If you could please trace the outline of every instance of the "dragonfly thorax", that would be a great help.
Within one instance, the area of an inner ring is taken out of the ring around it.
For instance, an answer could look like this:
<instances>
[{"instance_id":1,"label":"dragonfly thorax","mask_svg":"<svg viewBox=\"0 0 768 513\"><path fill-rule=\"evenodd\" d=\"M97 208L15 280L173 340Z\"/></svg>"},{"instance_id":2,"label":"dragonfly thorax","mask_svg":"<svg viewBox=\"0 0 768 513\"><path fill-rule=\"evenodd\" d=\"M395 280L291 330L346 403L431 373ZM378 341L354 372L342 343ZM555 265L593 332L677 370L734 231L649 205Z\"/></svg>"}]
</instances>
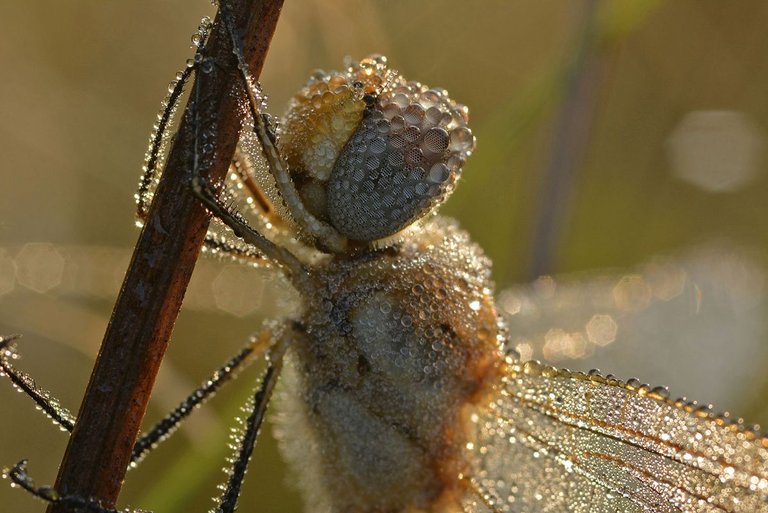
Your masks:
<instances>
[{"instance_id":1,"label":"dragonfly thorax","mask_svg":"<svg viewBox=\"0 0 768 513\"><path fill-rule=\"evenodd\" d=\"M439 505L456 499L462 486L457 478L463 467L462 451L466 443L466 407L482 399L499 376L503 362L498 340L499 330L489 279L488 261L462 231L440 219L429 223L404 245L362 256L354 261L333 262L317 272L321 286L317 297L310 302L304 321L307 335L295 342L282 403L283 447L307 482L307 499L313 511L401 511L408 506L437 511Z\"/></svg>"}]
</instances>

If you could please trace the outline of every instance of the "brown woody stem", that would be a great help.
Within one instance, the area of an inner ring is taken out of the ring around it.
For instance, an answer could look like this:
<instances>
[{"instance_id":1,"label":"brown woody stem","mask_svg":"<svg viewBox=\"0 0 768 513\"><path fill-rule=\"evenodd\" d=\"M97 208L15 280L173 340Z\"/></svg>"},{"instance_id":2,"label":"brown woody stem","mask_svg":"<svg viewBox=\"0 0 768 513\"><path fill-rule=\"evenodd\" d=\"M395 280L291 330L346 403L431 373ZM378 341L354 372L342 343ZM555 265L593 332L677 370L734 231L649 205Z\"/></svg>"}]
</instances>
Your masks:
<instances>
[{"instance_id":1,"label":"brown woody stem","mask_svg":"<svg viewBox=\"0 0 768 513\"><path fill-rule=\"evenodd\" d=\"M188 103L183 115L144 227L141 233L111 318L57 478L56 488L61 494L96 498L104 507L113 508L119 494L155 379L210 220L209 214L189 192L189 179L197 154L192 109L198 109L197 118L202 120L203 146L213 144L207 160L203 149L201 173L208 183L217 184L225 177L233 155L245 112L238 104L242 91L228 35L218 16L210 37L201 53L214 64L210 72L197 74L190 98L200 101ZM233 0L231 4L239 32L244 34L245 55L252 75L259 76L284 0ZM49 506L48 513L67 513L72 511L63 504Z\"/></svg>"}]
</instances>

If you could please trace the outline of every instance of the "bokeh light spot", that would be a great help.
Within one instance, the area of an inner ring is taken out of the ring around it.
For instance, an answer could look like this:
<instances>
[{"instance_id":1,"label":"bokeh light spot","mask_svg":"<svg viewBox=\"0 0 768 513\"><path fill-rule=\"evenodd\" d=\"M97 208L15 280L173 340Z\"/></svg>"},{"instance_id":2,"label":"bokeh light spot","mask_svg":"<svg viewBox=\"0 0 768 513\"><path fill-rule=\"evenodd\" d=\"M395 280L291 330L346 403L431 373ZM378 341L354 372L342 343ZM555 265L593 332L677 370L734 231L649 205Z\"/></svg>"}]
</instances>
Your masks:
<instances>
[{"instance_id":1,"label":"bokeh light spot","mask_svg":"<svg viewBox=\"0 0 768 513\"><path fill-rule=\"evenodd\" d=\"M55 246L51 243L26 243L16 256L17 278L19 284L38 293L45 293L58 286L62 280L65 264L65 259Z\"/></svg>"},{"instance_id":2,"label":"bokeh light spot","mask_svg":"<svg viewBox=\"0 0 768 513\"><path fill-rule=\"evenodd\" d=\"M605 346L615 341L618 329L618 325L614 320L612 316L605 314L595 314L588 322L586 326L586 333L591 343L600 346Z\"/></svg>"},{"instance_id":3,"label":"bokeh light spot","mask_svg":"<svg viewBox=\"0 0 768 513\"><path fill-rule=\"evenodd\" d=\"M9 293L15 288L16 276L16 265L13 259L6 250L0 248L0 296Z\"/></svg>"},{"instance_id":4,"label":"bokeh light spot","mask_svg":"<svg viewBox=\"0 0 768 513\"><path fill-rule=\"evenodd\" d=\"M757 125L744 113L733 111L694 111L685 116L669 138L668 143L673 175L708 192L716 193L737 191L755 179L762 169L765 145L765 137Z\"/></svg>"},{"instance_id":5,"label":"bokeh light spot","mask_svg":"<svg viewBox=\"0 0 768 513\"><path fill-rule=\"evenodd\" d=\"M264 289L264 283L254 279L254 270L246 266L236 265L226 265L211 283L211 287L216 305L220 310L239 317L244 317L256 311L262 304Z\"/></svg>"},{"instance_id":6,"label":"bokeh light spot","mask_svg":"<svg viewBox=\"0 0 768 513\"><path fill-rule=\"evenodd\" d=\"M648 307L652 298L652 290L641 275L624 275L618 282L612 291L613 299L617 309L627 312L637 312L643 310Z\"/></svg>"}]
</instances>

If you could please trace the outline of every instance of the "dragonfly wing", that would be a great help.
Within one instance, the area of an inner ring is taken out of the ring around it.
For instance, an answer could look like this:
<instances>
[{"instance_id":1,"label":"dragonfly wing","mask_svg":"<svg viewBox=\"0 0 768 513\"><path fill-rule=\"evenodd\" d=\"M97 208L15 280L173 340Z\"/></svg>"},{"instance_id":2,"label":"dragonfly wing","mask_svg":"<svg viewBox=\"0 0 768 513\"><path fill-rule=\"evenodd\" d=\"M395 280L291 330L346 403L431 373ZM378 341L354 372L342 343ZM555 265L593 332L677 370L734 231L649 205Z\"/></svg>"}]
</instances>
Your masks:
<instances>
[{"instance_id":1,"label":"dragonfly wing","mask_svg":"<svg viewBox=\"0 0 768 513\"><path fill-rule=\"evenodd\" d=\"M509 346L519 351L523 360L538 359L584 371L594 368L609 368L618 375L629 377L640 373L642 380L667 383L676 390L694 393L735 410L745 410L760 401L760 383L755 383L755 376L766 376L763 370L768 360L768 319L765 314L767 304L764 290L765 272L743 252L723 247L703 247L679 257L658 257L630 271L555 278L545 277L531 284L510 289L500 294L498 303L510 329ZM718 374L718 381L708 378Z\"/></svg>"},{"instance_id":2,"label":"dragonfly wing","mask_svg":"<svg viewBox=\"0 0 768 513\"><path fill-rule=\"evenodd\" d=\"M684 402L667 400L660 388L654 391L599 376L560 370L533 362L512 364L495 398L486 410L472 417L475 438L467 447L471 467L464 507L467 511L538 513L543 512L623 512L630 513L673 512L768 513L768 439L722 417L718 417Z\"/></svg>"}]
</instances>

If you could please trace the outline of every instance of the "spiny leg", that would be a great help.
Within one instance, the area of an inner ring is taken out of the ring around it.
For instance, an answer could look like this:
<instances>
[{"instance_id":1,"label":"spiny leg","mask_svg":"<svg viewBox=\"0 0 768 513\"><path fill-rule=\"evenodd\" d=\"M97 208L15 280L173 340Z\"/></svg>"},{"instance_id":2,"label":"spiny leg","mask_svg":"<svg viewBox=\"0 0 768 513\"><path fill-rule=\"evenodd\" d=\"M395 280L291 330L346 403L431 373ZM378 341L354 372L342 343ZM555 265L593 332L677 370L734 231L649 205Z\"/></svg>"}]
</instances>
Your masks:
<instances>
[{"instance_id":1,"label":"spiny leg","mask_svg":"<svg viewBox=\"0 0 768 513\"><path fill-rule=\"evenodd\" d=\"M231 358L175 409L138 440L134 446L130 467L135 467L145 456L161 442L168 438L184 419L198 406L214 395L216 391L257 356L261 354L274 342L275 329L265 329L256 335L235 355ZM75 496L63 496L50 486L37 487L26 471L27 460L22 460L11 468L3 470L3 477L35 496L49 503L63 503L74 509L91 513L118 513L117 510L104 508L91 499ZM54 419L67 430L71 432L75 419L69 412L59 406L57 401L35 386L31 378L10 366L7 361L10 346L16 337L0 337L0 360L3 364L3 371L16 383L16 377L21 376L22 390L32 397L38 405L52 417L57 411L62 410L69 415L66 421ZM278 374L273 365L267 376ZM52 402L59 409L50 413ZM144 510L136 510L132 513L140 513ZM270 394L273 382L268 389ZM264 405L261 411L263 415Z\"/></svg>"},{"instance_id":2,"label":"spiny leg","mask_svg":"<svg viewBox=\"0 0 768 513\"><path fill-rule=\"evenodd\" d=\"M130 466L135 467L158 444L166 439L193 410L213 396L219 389L256 357L263 353L273 340L273 330L267 328L252 337L246 345L218 369L172 411L147 432L140 437L134 446ZM38 407L65 430L71 433L76 420L74 416L46 391L37 386L33 379L10 364L9 359L17 356L12 343L19 337L0 337L0 370L7 375L14 385L35 401Z\"/></svg>"},{"instance_id":3,"label":"spiny leg","mask_svg":"<svg viewBox=\"0 0 768 513\"><path fill-rule=\"evenodd\" d=\"M227 180L238 180L248 193L249 197L252 201L251 209L265 225L282 226L285 222L278 214L273 204L253 177L250 164L239 144L237 145L230 167L230 174ZM264 255L250 246L243 246L235 244L225 236L218 235L209 231L204 241L205 249L213 255L226 255L237 261L242 261L259 265L269 261Z\"/></svg>"},{"instance_id":4,"label":"spiny leg","mask_svg":"<svg viewBox=\"0 0 768 513\"><path fill-rule=\"evenodd\" d=\"M150 191L153 181L159 173L157 168L160 163L162 151L168 132L168 128L171 123L180 99L192 73L197 71L203 59L200 51L207 36L209 27L201 25L198 30L197 46L198 50L183 71L178 72L170 87L167 95L162 102L162 110L153 128L142 171L139 187L136 193L137 207L136 217L142 222L146 221L149 208ZM205 247L213 254L225 254L235 259L259 263L263 263L265 259L263 255L247 248L238 247L221 238L209 233L204 240ZM231 165L237 171L243 167L243 158L237 151ZM263 197L263 193L255 194L251 187L247 185L254 198ZM273 222L272 217L266 217L268 221Z\"/></svg>"},{"instance_id":5,"label":"spiny leg","mask_svg":"<svg viewBox=\"0 0 768 513\"><path fill-rule=\"evenodd\" d=\"M16 358L15 341L19 335L7 337L0 337L0 375L6 374L16 388L22 391L36 403L40 410L48 416L64 430L71 432L74 426L75 418L70 411L62 406L57 399L51 396L49 392L39 387L31 377L25 373L16 369L9 361Z\"/></svg>"},{"instance_id":6,"label":"spiny leg","mask_svg":"<svg viewBox=\"0 0 768 513\"><path fill-rule=\"evenodd\" d=\"M150 141L150 145L145 157L139 188L136 193L137 205L137 216L141 221L145 221L149 210L148 197L148 192L157 173L157 167L166 136L166 132L187 82L196 66L188 66L182 72L178 73L176 78L167 97L163 101L163 110L154 128Z\"/></svg>"},{"instance_id":7,"label":"spiny leg","mask_svg":"<svg viewBox=\"0 0 768 513\"><path fill-rule=\"evenodd\" d=\"M308 273L303 264L288 250L274 243L249 225L239 212L221 203L213 189L206 182L199 172L199 144L200 118L199 113L200 97L199 88L196 88L193 109L193 117L195 138L191 184L191 190L212 213L231 229L235 235L254 247L267 258L283 266L295 285L299 288L307 288Z\"/></svg>"},{"instance_id":8,"label":"spiny leg","mask_svg":"<svg viewBox=\"0 0 768 513\"><path fill-rule=\"evenodd\" d=\"M150 143L145 156L139 187L136 194L137 206L137 217L143 223L146 219L149 209L150 190L158 174L157 167L160 161L163 148L167 138L167 130L172 120L185 86L193 72L196 71L202 59L201 51L210 33L211 25L210 19L206 17L201 21L196 33L192 37L192 41L197 50L194 57L182 71L177 73L169 88L168 94L164 99L161 106L161 112L154 126L150 139Z\"/></svg>"},{"instance_id":9,"label":"spiny leg","mask_svg":"<svg viewBox=\"0 0 768 513\"><path fill-rule=\"evenodd\" d=\"M167 136L167 131L177 107L180 98L193 72L198 69L201 54L198 50L190 64L181 72L177 73L169 92L162 104L162 110L154 127L150 140L150 144L145 156L139 187L136 193L137 207L136 217L142 222L146 221L149 209L150 189L158 173L157 167L160 161L163 146ZM204 243L207 249L215 254L226 254L236 259L260 263L264 263L264 256L255 251L233 245L226 241L211 234L207 234ZM242 157L236 153L232 166L238 169L242 166ZM263 197L263 193L259 193L258 197ZM249 191L254 194L250 186Z\"/></svg>"},{"instance_id":10,"label":"spiny leg","mask_svg":"<svg viewBox=\"0 0 768 513\"><path fill-rule=\"evenodd\" d=\"M229 478L214 512L219 513L234 513L249 461L252 453L265 415L266 409L282 368L284 354L290 339L282 339L276 343L269 355L269 365L260 386L246 408L250 410L245 430L239 438L236 448L236 454L232 462L232 467L227 471Z\"/></svg>"},{"instance_id":11,"label":"spiny leg","mask_svg":"<svg viewBox=\"0 0 768 513\"><path fill-rule=\"evenodd\" d=\"M216 513L234 513L247 466L254 448L260 427L263 421L267 406L282 367L282 360L287 342L278 342L270 356L270 364L258 389L249 403L250 414L246 422L246 428L238 443L237 452L225 489L219 499ZM3 470L3 476L9 479L15 484L38 498L50 503L63 504L75 510L90 513L126 513L114 509L104 508L97 502L91 499L74 496L61 495L51 487L37 487L26 471L27 460L22 460L12 468ZM148 513L141 510L134 510L130 513Z\"/></svg>"},{"instance_id":12,"label":"spiny leg","mask_svg":"<svg viewBox=\"0 0 768 513\"><path fill-rule=\"evenodd\" d=\"M97 501L87 498L69 495L61 495L56 490L49 486L36 486L35 482L28 475L26 470L27 460L22 460L11 468L2 470L3 477L11 480L14 485L20 487L36 497L48 503L65 505L69 509L80 512L87 513L150 513L144 510L126 510L120 511L102 507Z\"/></svg>"},{"instance_id":13,"label":"spiny leg","mask_svg":"<svg viewBox=\"0 0 768 513\"><path fill-rule=\"evenodd\" d=\"M226 1L222 1L219 6L222 19L230 35L234 55L238 61L238 68L243 79L245 89L254 123L254 130L260 143L264 154L282 197L292 216L299 224L305 230L317 240L320 246L335 252L341 252L346 248L347 240L331 225L318 219L307 210L290 177L288 166L280 154L276 144L274 132L269 125L267 116L260 112L260 106L263 101L256 82L249 73L240 39L236 31L232 14Z\"/></svg>"},{"instance_id":14,"label":"spiny leg","mask_svg":"<svg viewBox=\"0 0 768 513\"><path fill-rule=\"evenodd\" d=\"M246 345L208 378L202 385L194 391L151 429L140 437L134 445L130 466L134 468L142 461L144 457L160 443L168 438L178 427L183 420L190 415L193 410L213 396L218 390L257 356L263 353L273 341L273 330L267 328L252 337Z\"/></svg>"}]
</instances>

